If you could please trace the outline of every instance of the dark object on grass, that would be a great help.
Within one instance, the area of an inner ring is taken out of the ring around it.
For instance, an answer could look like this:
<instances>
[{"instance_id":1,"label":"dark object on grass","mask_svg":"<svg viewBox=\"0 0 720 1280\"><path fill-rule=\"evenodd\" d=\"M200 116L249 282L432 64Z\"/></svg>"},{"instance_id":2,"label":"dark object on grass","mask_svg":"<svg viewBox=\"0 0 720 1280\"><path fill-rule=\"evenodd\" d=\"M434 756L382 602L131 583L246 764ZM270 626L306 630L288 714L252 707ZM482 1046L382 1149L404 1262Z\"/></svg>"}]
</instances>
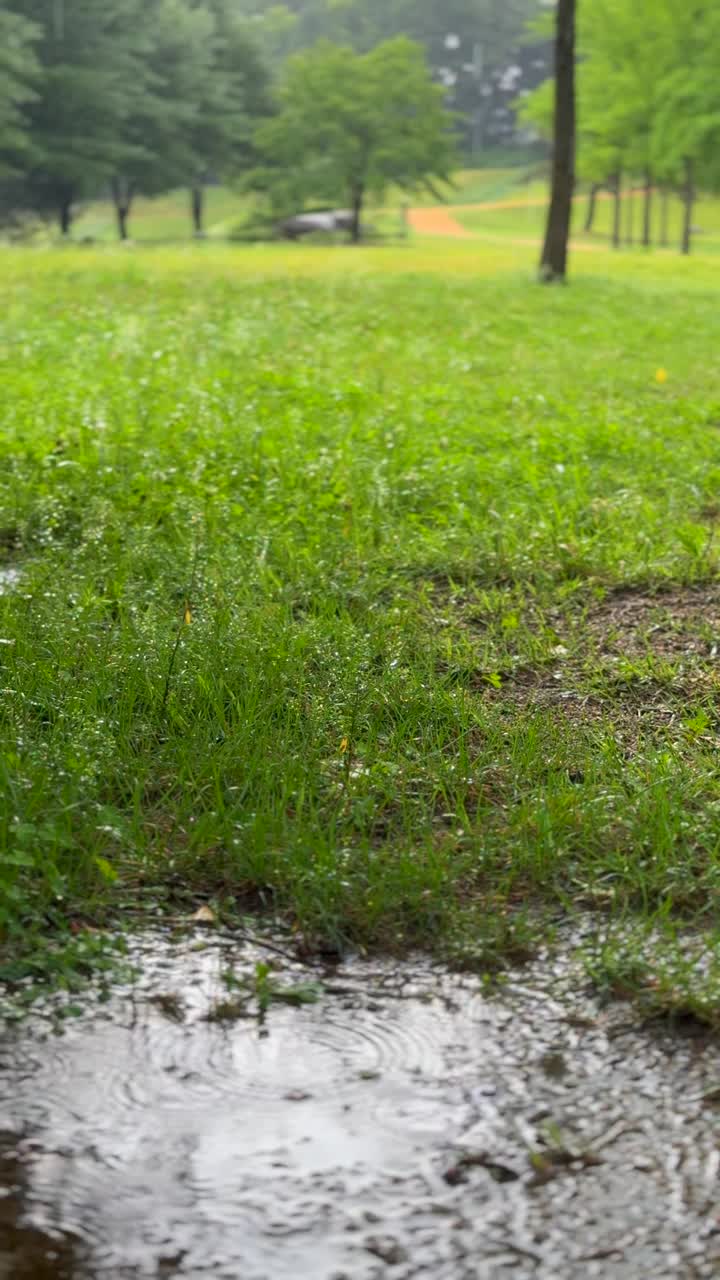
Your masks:
<instances>
[{"instance_id":1,"label":"dark object on grass","mask_svg":"<svg viewBox=\"0 0 720 1280\"><path fill-rule=\"evenodd\" d=\"M296 240L310 234L319 232L332 233L342 231L352 232L353 224L353 216L351 211L343 210L329 210L298 214L284 220L278 224L276 230L278 235L288 240Z\"/></svg>"}]
</instances>

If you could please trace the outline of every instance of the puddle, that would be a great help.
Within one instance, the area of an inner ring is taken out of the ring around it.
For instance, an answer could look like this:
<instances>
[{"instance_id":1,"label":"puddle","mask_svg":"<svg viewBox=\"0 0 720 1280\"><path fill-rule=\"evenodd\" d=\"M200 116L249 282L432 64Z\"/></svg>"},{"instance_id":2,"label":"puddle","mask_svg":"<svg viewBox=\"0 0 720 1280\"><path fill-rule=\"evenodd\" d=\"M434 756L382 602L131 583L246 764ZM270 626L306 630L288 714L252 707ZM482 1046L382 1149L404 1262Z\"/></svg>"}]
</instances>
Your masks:
<instances>
[{"instance_id":1,"label":"puddle","mask_svg":"<svg viewBox=\"0 0 720 1280\"><path fill-rule=\"evenodd\" d=\"M626 1005L604 1009L568 979L568 961L542 962L494 999L476 981L418 962L403 967L352 962L321 976L326 989L317 1003L296 1008L272 1003L264 1029L253 1018L221 1023L206 1020L225 990L220 975L234 961L238 974L266 956L226 939L199 950L158 938L140 944L145 972L138 986L94 1007L57 1037L39 1019L0 1040L0 1280L27 1276L65 1280L184 1277L220 1280L496 1280L577 1280L577 1276L657 1280L716 1276L720 1267L719 1124L720 1047L698 1040L639 1032Z\"/></svg>"}]
</instances>

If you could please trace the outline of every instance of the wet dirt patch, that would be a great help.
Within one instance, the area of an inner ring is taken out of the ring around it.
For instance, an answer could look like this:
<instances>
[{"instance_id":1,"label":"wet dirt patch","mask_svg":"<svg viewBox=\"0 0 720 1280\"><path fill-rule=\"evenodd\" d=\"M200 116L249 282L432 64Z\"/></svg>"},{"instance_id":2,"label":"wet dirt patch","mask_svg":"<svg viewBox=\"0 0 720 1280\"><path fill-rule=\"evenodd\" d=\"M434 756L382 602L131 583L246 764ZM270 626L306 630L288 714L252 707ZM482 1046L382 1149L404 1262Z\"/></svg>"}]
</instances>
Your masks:
<instances>
[{"instance_id":1,"label":"wet dirt patch","mask_svg":"<svg viewBox=\"0 0 720 1280\"><path fill-rule=\"evenodd\" d=\"M584 1276L663 1280L715 1276L720 1265L720 1219L717 1212L719 1047L711 1042L641 1032L624 1006L605 1007L586 990L570 955L543 959L493 997L478 982L418 959L403 966L355 961L329 971L291 966L281 980L323 982L322 995L306 1007L272 1003L263 1025L253 1016L213 1023L206 1015L227 992L227 973L257 972L258 956L228 937L202 947L157 936L137 945L144 977L54 1035L40 1020L6 1035L0 1047L6 1217L0 1219L0 1277L24 1230L30 1239L74 1241L77 1262L56 1274L77 1277L203 1277L232 1280L494 1280L506 1276L563 1280Z\"/></svg>"},{"instance_id":2,"label":"wet dirt patch","mask_svg":"<svg viewBox=\"0 0 720 1280\"><path fill-rule=\"evenodd\" d=\"M714 661L720 651L720 585L675 588L653 594L626 589L612 592L588 611L585 624L589 635L596 643L600 652L636 656L650 652L659 657L687 657Z\"/></svg>"},{"instance_id":3,"label":"wet dirt patch","mask_svg":"<svg viewBox=\"0 0 720 1280\"><path fill-rule=\"evenodd\" d=\"M552 611L544 616L544 626L551 625L557 636L549 661L534 666L521 663L503 674L500 689L486 688L486 696L513 709L529 708L554 712L569 720L590 725L613 722L619 734L632 742L642 735L681 731L691 707L720 694L720 586L674 588L654 593L621 588L580 611Z\"/></svg>"}]
</instances>

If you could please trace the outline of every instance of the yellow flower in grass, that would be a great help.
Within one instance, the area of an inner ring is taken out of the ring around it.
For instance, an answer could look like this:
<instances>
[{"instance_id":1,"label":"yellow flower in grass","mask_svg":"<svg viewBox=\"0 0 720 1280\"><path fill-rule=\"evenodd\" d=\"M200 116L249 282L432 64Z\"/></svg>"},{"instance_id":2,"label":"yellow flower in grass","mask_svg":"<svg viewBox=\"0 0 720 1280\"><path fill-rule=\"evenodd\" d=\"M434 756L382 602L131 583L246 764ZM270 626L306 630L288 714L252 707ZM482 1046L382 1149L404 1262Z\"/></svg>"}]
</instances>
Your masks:
<instances>
[{"instance_id":1,"label":"yellow flower in grass","mask_svg":"<svg viewBox=\"0 0 720 1280\"><path fill-rule=\"evenodd\" d=\"M668 374L665 368L661 367L656 370L655 379L657 383L662 385L666 383L668 378Z\"/></svg>"}]
</instances>

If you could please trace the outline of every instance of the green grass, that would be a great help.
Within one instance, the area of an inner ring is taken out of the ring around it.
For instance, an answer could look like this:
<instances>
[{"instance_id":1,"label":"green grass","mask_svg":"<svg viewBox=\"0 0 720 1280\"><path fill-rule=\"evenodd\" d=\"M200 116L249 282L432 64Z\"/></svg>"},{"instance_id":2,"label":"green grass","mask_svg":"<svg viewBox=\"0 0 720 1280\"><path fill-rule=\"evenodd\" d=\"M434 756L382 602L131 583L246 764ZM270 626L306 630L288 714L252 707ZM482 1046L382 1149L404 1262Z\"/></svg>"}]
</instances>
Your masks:
<instances>
[{"instance_id":1,"label":"green grass","mask_svg":"<svg viewBox=\"0 0 720 1280\"><path fill-rule=\"evenodd\" d=\"M130 222L130 234L137 242L170 243L189 239L191 232L189 197L187 191L179 190L152 198L138 197L133 205ZM449 203L470 203L522 198L528 190L527 170L520 168L461 170L448 185L442 186L439 194ZM205 197L205 222L207 235L214 240L226 238L252 215L255 204L253 197L226 187L207 187ZM73 229L75 239L89 238L100 243L117 241L116 214L110 201L96 201L88 205L80 212ZM399 212L403 204L433 205L438 203L438 196L422 188L410 196L398 188L390 188L382 208L368 207L368 219L385 234L395 234L399 225ZM544 197L546 189L542 183L533 183L531 189L536 196Z\"/></svg>"},{"instance_id":2,"label":"green grass","mask_svg":"<svg viewBox=\"0 0 720 1280\"><path fill-rule=\"evenodd\" d=\"M26 955L45 935L211 897L217 911L272 910L315 943L434 947L487 965L526 950L538 916L594 909L626 930L697 928L714 944L720 883L717 549L715 531L720 490L720 370L716 361L718 259L579 254L571 289L543 289L533 283L534 252L469 244L388 250L244 249L7 251L0 259L4 304L0 333L0 556L22 576L0 596L0 931L6 956Z\"/></svg>"},{"instance_id":3,"label":"green grass","mask_svg":"<svg viewBox=\"0 0 720 1280\"><path fill-rule=\"evenodd\" d=\"M518 241L539 242L543 233L546 214L547 184L536 165L459 171L451 183L441 187L436 194L422 189L410 196L398 189L389 189L383 207L367 207L367 221L381 234L395 240L401 230L401 207L409 201L415 206L434 206L441 198L464 228L490 240L507 239L509 248ZM187 242L191 237L188 192L180 190L152 198L138 198L134 203L130 223L130 235L137 244L169 245ZM251 220L258 209L253 197L225 187L209 187L206 192L205 227L210 240L225 241ZM116 219L111 203L99 200L82 210L73 228L73 238L107 244L117 243ZM576 200L573 225L576 242L598 248L610 243L613 201L605 195L599 197L593 233L586 235L583 230L587 197L581 193ZM694 250L710 254L720 251L720 200L705 196L697 202L694 219ZM636 243L641 234L643 196L638 192L624 201L623 237L631 223ZM681 238L682 203L675 197L670 199L668 227L671 250L675 251ZM653 237L660 238L660 200L656 197L653 208Z\"/></svg>"},{"instance_id":4,"label":"green grass","mask_svg":"<svg viewBox=\"0 0 720 1280\"><path fill-rule=\"evenodd\" d=\"M497 194L483 195L471 185L461 194L449 196L449 203L461 205L454 214L462 225L475 233L519 239L526 238L541 239L545 224L547 204L547 181L520 172L515 175L515 185L501 188ZM614 201L606 192L598 197L593 230L589 235L583 231L587 205L587 193L579 193L575 201L573 215L573 236L578 243L599 248L609 245L612 234ZM720 202L716 197L702 196L696 203L693 219L693 250L702 254L720 252ZM624 197L622 220L623 251L628 250L627 239L630 233L637 249L642 233L644 206L644 194L638 190ZM681 237L683 207L677 196L671 196L668 205L668 236L670 251L677 252ZM662 235L660 195L655 195L652 206L651 231L653 242L658 245ZM500 203L498 208L472 208L473 204L487 201ZM501 207L507 201L517 201L516 207Z\"/></svg>"}]
</instances>

